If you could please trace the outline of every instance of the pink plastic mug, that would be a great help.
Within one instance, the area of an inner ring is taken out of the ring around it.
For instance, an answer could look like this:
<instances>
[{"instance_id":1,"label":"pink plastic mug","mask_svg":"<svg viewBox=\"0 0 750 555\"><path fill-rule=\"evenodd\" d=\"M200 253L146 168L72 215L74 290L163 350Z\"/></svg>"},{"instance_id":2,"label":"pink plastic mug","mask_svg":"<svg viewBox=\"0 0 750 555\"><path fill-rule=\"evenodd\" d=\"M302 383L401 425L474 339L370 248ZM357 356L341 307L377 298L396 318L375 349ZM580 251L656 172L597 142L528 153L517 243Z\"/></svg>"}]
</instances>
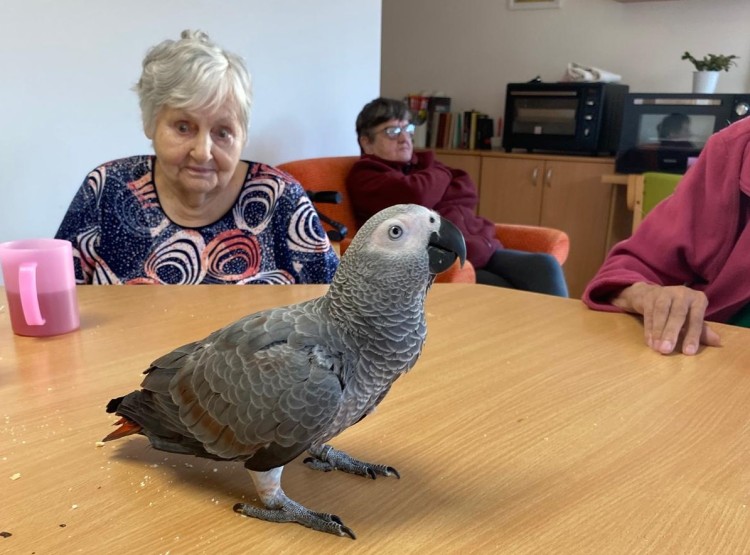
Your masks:
<instances>
[{"instance_id":1,"label":"pink plastic mug","mask_svg":"<svg viewBox=\"0 0 750 555\"><path fill-rule=\"evenodd\" d=\"M51 336L65 333L78 329L80 325L71 242L55 239L31 239L7 242L0 244L0 260L8 302L11 322L14 333L25 336Z\"/></svg>"}]
</instances>

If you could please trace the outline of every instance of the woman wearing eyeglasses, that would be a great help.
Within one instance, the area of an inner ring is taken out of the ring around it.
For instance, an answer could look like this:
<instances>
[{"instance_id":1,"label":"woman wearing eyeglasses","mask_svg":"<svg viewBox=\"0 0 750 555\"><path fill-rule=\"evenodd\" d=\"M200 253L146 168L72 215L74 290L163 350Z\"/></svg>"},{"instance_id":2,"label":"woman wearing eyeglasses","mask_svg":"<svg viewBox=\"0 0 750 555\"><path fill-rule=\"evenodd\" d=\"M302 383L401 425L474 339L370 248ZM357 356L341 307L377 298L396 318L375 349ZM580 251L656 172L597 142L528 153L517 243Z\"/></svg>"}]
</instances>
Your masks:
<instances>
[{"instance_id":1,"label":"woman wearing eyeglasses","mask_svg":"<svg viewBox=\"0 0 750 555\"><path fill-rule=\"evenodd\" d=\"M407 105L398 99L378 98L364 106L356 121L356 130L362 158L354 164L347 178L347 188L359 226L379 210L395 204L408 203L418 204L432 209L458 226L465 238L468 257L475 269L478 283L519 289L567 297L567 287L561 267L555 258L549 254L531 253L504 249L496 237L494 223L475 214L478 201L477 187L465 171L448 167L435 159L433 152L429 150L414 152L412 138L415 129Z\"/></svg>"}]
</instances>

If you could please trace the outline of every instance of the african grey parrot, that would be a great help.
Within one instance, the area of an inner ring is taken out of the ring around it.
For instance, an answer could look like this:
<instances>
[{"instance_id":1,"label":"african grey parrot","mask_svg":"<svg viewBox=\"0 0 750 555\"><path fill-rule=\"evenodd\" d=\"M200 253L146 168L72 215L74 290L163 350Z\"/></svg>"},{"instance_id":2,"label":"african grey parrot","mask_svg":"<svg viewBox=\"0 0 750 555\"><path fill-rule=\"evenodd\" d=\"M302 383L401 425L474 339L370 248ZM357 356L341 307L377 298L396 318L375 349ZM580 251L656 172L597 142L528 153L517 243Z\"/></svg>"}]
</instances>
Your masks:
<instances>
[{"instance_id":1,"label":"african grey parrot","mask_svg":"<svg viewBox=\"0 0 750 555\"><path fill-rule=\"evenodd\" d=\"M325 296L293 305L266 310L244 317L196 342L180 347L152 363L139 390L109 401L106 412L119 414L118 429L105 437L104 442L140 432L157 449L220 460L242 460L249 472L264 508L238 502L233 509L240 514L274 522L296 522L320 531L356 538L353 532L335 515L311 511L286 496L280 485L283 466L307 450L311 456L304 462L317 470L340 470L373 478L378 475L400 477L395 468L359 461L325 443L367 415L382 401L394 381L417 362L426 336L424 298L436 274L448 269L458 256L463 264L466 254L464 240L457 228L434 212L418 205L396 205L377 213L356 233Z\"/></svg>"}]
</instances>

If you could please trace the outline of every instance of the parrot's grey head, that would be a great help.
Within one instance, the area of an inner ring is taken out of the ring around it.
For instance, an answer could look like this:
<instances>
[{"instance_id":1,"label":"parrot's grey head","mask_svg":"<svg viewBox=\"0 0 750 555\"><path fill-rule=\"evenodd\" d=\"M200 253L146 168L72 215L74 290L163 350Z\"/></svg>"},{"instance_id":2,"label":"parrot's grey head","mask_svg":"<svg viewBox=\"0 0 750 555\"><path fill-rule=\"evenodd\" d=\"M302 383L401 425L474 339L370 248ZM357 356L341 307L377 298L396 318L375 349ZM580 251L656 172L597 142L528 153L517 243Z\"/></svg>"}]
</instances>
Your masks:
<instances>
[{"instance_id":1,"label":"parrot's grey head","mask_svg":"<svg viewBox=\"0 0 750 555\"><path fill-rule=\"evenodd\" d=\"M351 271L363 277L386 276L399 280L404 279L413 280L421 276L430 281L435 275L448 269L459 258L462 266L466 259L466 248L463 236L456 226L435 212L419 205L403 204L389 207L375 214L360 229L342 258L339 274Z\"/></svg>"}]
</instances>

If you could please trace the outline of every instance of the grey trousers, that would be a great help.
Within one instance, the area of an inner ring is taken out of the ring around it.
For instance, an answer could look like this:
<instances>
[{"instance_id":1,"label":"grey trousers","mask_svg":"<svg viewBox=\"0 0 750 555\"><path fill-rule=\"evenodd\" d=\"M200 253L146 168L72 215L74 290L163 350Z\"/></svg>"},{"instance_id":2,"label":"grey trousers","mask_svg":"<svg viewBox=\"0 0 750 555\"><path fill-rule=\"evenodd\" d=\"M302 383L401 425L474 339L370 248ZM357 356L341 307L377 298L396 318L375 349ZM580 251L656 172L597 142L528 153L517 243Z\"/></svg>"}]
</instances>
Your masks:
<instances>
[{"instance_id":1,"label":"grey trousers","mask_svg":"<svg viewBox=\"0 0 750 555\"><path fill-rule=\"evenodd\" d=\"M563 271L561 266L555 257L546 253L535 253L506 249L499 249L494 253L485 267L476 270L476 277L477 283L511 288L564 297L569 297L568 290Z\"/></svg>"}]
</instances>

